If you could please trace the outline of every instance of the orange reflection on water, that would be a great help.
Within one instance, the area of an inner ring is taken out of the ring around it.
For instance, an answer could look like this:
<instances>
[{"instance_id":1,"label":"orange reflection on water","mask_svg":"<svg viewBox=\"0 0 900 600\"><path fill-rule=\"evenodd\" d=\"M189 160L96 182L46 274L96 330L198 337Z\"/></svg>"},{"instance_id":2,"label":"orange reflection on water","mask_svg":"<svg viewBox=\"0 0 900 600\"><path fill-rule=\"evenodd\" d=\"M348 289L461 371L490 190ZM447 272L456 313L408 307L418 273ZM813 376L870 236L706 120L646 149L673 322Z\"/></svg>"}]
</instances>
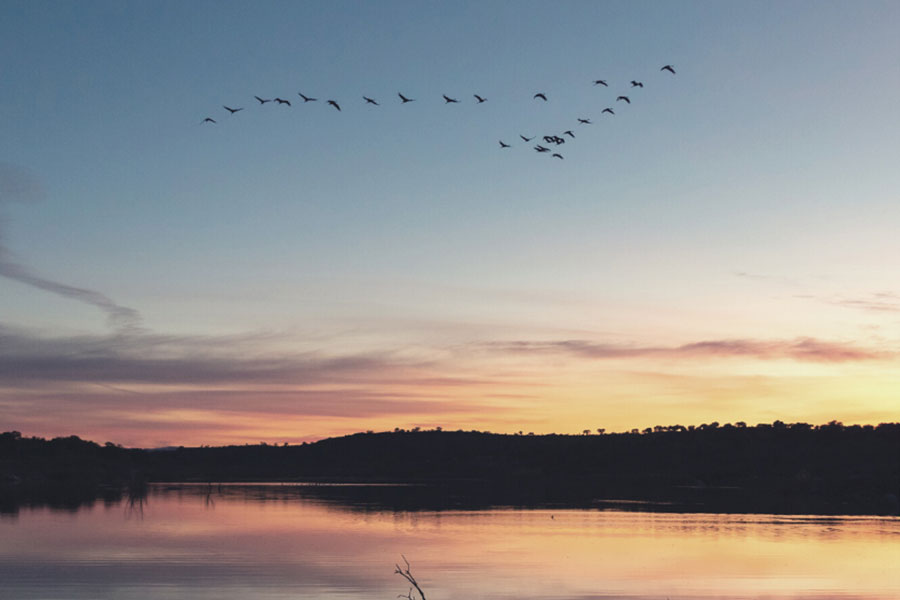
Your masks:
<instances>
[{"instance_id":1,"label":"orange reflection on water","mask_svg":"<svg viewBox=\"0 0 900 600\"><path fill-rule=\"evenodd\" d=\"M142 516L127 512L119 504L74 512L22 511L17 518L0 520L0 577L17 597L54 597L39 586L55 585L67 590L66 598L89 598L105 585L140 598L163 598L153 590L175 590L179 598L392 598L408 590L392 568L404 553L431 600L455 598L582 598L595 597L662 598L847 598L883 600L900 598L900 518L829 518L758 515L669 514L587 510L504 510L429 512L388 511L326 502L299 488L276 486L196 486L155 492L149 497Z\"/></svg>"}]
</instances>

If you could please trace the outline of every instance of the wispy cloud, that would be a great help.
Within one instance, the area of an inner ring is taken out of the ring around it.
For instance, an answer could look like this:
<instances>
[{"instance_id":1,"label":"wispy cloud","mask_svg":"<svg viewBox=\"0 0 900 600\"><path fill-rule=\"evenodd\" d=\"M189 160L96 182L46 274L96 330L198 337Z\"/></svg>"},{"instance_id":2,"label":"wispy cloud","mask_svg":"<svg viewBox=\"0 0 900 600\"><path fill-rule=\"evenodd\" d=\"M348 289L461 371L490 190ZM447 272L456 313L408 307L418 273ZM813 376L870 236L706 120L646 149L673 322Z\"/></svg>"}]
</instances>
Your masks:
<instances>
[{"instance_id":1,"label":"wispy cloud","mask_svg":"<svg viewBox=\"0 0 900 600\"><path fill-rule=\"evenodd\" d=\"M72 286L44 278L32 272L29 268L9 260L9 251L0 243L0 276L67 298L93 305L106 313L111 327L119 331L133 330L139 327L141 321L140 314L134 309L118 304L103 294L89 289Z\"/></svg>"},{"instance_id":2,"label":"wispy cloud","mask_svg":"<svg viewBox=\"0 0 900 600\"><path fill-rule=\"evenodd\" d=\"M792 294L794 298L822 303L835 306L857 310L878 313L891 313L900 312L900 294L890 291L882 291L851 296L835 293L809 292ZM776 276L740 271L735 271L732 275L744 279L775 283L782 287L805 288L811 287L799 280Z\"/></svg>"},{"instance_id":3,"label":"wispy cloud","mask_svg":"<svg viewBox=\"0 0 900 600\"><path fill-rule=\"evenodd\" d=\"M736 339L706 340L674 346L629 346L599 343L583 340L528 341L495 342L486 344L489 348L504 352L536 354L562 353L589 359L615 359L649 357L673 358L677 359L746 357L761 360L778 360L785 359L810 362L843 362L875 360L889 358L892 354L877 350L859 347L851 344L818 340L814 338L799 338L791 340L770 340Z\"/></svg>"},{"instance_id":4,"label":"wispy cloud","mask_svg":"<svg viewBox=\"0 0 900 600\"><path fill-rule=\"evenodd\" d=\"M775 283L782 286L795 287L800 286L800 281L792 278L740 271L735 271L732 275L744 279Z\"/></svg>"},{"instance_id":5,"label":"wispy cloud","mask_svg":"<svg viewBox=\"0 0 900 600\"><path fill-rule=\"evenodd\" d=\"M0 324L0 384L63 383L87 383L105 387L133 384L203 386L214 389L218 386L266 386L286 385L290 387L329 384L376 385L417 389L420 396L426 390L465 388L495 383L496 377L482 377L457 365L447 365L442 358L412 356L408 351L389 349L337 355L326 350L272 351L272 345L285 345L287 339L270 333L214 336L166 335L143 332L124 334L66 336L49 336Z\"/></svg>"},{"instance_id":6,"label":"wispy cloud","mask_svg":"<svg viewBox=\"0 0 900 600\"><path fill-rule=\"evenodd\" d=\"M345 385L332 389L273 389L262 386L255 388L208 390L186 389L153 391L134 396L120 390L94 391L88 389L70 390L43 390L39 395L40 412L35 410L33 397L0 397L0 406L8 419L18 421L50 414L56 417L70 413L89 414L93 421L105 419L116 421L127 419L144 424L146 428L158 427L158 421L150 415L194 413L217 415L219 419L228 420L252 415L275 424L282 418L329 417L364 419L393 415L414 414L419 417L486 411L485 405L452 398L434 398L425 391L418 393L405 393L401 391L380 391Z\"/></svg>"},{"instance_id":7,"label":"wispy cloud","mask_svg":"<svg viewBox=\"0 0 900 600\"><path fill-rule=\"evenodd\" d=\"M16 382L39 381L44 382L61 381L111 384L134 383L211 385L258 382L269 383L316 383L341 381L367 374L390 373L395 376L397 370L388 353L328 357L315 352L280 354L265 353L260 347L269 336L166 336L139 332L127 335L46 337L0 325L0 381Z\"/></svg>"},{"instance_id":8,"label":"wispy cloud","mask_svg":"<svg viewBox=\"0 0 900 600\"><path fill-rule=\"evenodd\" d=\"M597 381L573 379L552 365L617 359L630 363L610 365L617 375L603 392L612 422L633 423L634 402L642 402L661 419L689 419L667 409L666 398L678 398L678 406L704 415L704 403L714 402L717 411L727 406L742 419L760 410L743 399L760 397L760 380L723 374L716 379L659 380L639 371L662 361L743 358L768 361L785 360L828 364L892 358L892 354L848 344L807 338L788 340L728 339L698 341L679 345L630 345L578 339L476 342L442 352L387 349L354 354L339 354L327 348L290 352L273 348L312 346L268 333L225 336L171 336L147 333L69 336L50 336L0 325L0 416L19 430L58 435L70 432L131 443L153 444L162 439L200 442L269 439L297 440L360 429L437 424L447 427L544 430L568 426L569 414L559 414L557 401L571 392L576 398ZM509 361L510 355L526 356L548 366L523 370L520 361ZM691 405L691 398L702 399L701 404Z\"/></svg>"},{"instance_id":9,"label":"wispy cloud","mask_svg":"<svg viewBox=\"0 0 900 600\"><path fill-rule=\"evenodd\" d=\"M322 437L331 427L361 429L378 423L400 425L465 421L472 415L494 415L508 409L507 402L489 397L497 380L491 377L479 378L477 372L391 350L342 355L319 351L288 352L271 350L271 345L286 345L286 340L265 333L234 336L167 336L145 333L52 337L0 325L0 415L17 429L62 434L69 430L81 434L115 431L129 442L149 443L180 431L179 439L201 435L219 440L260 439L265 435L285 436L284 431L295 431L287 439Z\"/></svg>"},{"instance_id":10,"label":"wispy cloud","mask_svg":"<svg viewBox=\"0 0 900 600\"><path fill-rule=\"evenodd\" d=\"M892 292L878 292L860 297L812 297L814 298L836 306L866 311L881 313L891 313L900 312L900 295Z\"/></svg>"},{"instance_id":11,"label":"wispy cloud","mask_svg":"<svg viewBox=\"0 0 900 600\"><path fill-rule=\"evenodd\" d=\"M131 331L138 328L141 321L140 314L135 309L120 305L102 293L88 289L70 285L42 277L26 266L13 260L13 253L4 245L2 228L0 228L0 276L66 298L92 305L106 313L111 327L118 331ZM16 202L32 202L41 200L44 196L43 189L37 179L24 169L5 163L0 163L0 206Z\"/></svg>"}]
</instances>

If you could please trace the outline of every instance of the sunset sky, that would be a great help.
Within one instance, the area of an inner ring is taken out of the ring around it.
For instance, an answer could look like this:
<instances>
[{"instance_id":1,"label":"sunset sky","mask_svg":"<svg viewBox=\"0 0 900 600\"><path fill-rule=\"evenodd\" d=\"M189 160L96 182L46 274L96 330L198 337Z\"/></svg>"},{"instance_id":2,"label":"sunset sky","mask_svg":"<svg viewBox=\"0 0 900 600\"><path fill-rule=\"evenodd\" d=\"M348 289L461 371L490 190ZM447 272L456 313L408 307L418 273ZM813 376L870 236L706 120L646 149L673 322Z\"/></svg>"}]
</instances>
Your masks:
<instances>
[{"instance_id":1,"label":"sunset sky","mask_svg":"<svg viewBox=\"0 0 900 600\"><path fill-rule=\"evenodd\" d=\"M881 2L50 2L6 0L0 6L0 353L0 429L47 437L70 434L132 446L297 442L359 431L414 427L538 433L629 430L653 425L785 421L871 423L900 420L900 2ZM542 137L567 131L559 160L531 149ZM259 104L253 96L287 98L293 105ZM402 106L398 91L416 100Z\"/></svg>"}]
</instances>

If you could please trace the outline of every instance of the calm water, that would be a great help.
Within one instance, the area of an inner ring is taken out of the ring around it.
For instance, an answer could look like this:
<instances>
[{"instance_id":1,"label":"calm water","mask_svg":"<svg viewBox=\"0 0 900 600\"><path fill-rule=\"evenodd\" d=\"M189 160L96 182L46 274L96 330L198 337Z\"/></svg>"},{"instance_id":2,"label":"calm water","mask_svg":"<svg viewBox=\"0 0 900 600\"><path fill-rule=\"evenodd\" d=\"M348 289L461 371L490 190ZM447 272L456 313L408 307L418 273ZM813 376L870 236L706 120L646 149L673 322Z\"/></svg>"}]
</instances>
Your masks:
<instances>
[{"instance_id":1,"label":"calm water","mask_svg":"<svg viewBox=\"0 0 900 600\"><path fill-rule=\"evenodd\" d=\"M404 553L430 600L489 598L761 598L900 599L900 518L854 518L689 514L573 509L503 509L455 511L394 511L363 499L355 503L310 489L275 486L214 487L211 494L205 486L155 486L144 503L100 502L67 511L25 507L0 519L0 597L20 599L272 599L276 598L393 599L409 589L392 568Z\"/></svg>"}]
</instances>

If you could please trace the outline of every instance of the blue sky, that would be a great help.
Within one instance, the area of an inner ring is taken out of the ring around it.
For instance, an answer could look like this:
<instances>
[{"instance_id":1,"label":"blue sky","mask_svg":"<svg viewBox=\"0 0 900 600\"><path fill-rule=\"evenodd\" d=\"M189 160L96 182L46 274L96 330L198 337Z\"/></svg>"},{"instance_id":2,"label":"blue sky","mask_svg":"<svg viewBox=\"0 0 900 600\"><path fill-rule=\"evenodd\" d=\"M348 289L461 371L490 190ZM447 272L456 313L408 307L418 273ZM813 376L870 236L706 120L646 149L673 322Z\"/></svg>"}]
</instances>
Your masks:
<instances>
[{"instance_id":1,"label":"blue sky","mask_svg":"<svg viewBox=\"0 0 900 600\"><path fill-rule=\"evenodd\" d=\"M443 378L490 380L491 394L529 395L529 403L501 407L476 386L442 393L448 407L445 415L408 398L374 425L453 424L508 430L561 430L582 418L641 428L659 406L652 401L619 411L611 397L629 397L635 372L695 377L697 365L650 363L606 366L569 355L522 365L520 353L485 356L471 349L530 339L673 349L710 340L758 340L792 347L803 338L852 347L879 359L862 374L816 364L815 378L838 377L845 388L879 391L826 406L839 419L862 421L896 416L896 407L862 397L889 397L900 306L898 268L900 97L900 6L892 2L697 2L471 3L5 2L0 10L0 70L1 259L45 281L90 291L139 313L136 330L115 329L97 305L8 276L0 280L0 326L9 333L0 398L10 415L0 426L37 434L64 433L70 425L41 416L53 398L71 397L71 411L92 416L91 385L112 385L149 396L172 393L115 373L120 362L159 355L176 364L199 339L208 357L229 343L237 356L282 360L376 357L397 369L397 381ZM826 417L811 399L822 387L796 388L811 373L802 360L756 355L751 363L714 361L715 384L690 383L693 409L660 411L661 420L808 418ZM34 339L107 359L109 372L22 384L15 371L35 357ZM103 426L76 423L91 433L143 444L177 440L179 435L123 415L144 407L123 395L121 413ZM333 417L278 436L291 440L369 428L372 419L336 409ZM740 389L746 375L775 380L765 405L722 404L721 387ZM517 135L559 134L569 128L578 136L559 148L563 161L536 154ZM309 412L305 382L283 382L298 399L280 415L301 419ZM257 425L210 430L219 441L269 436ZM397 394L386 382L363 372L353 385L369 394ZM220 381L183 385L185 393L224 393ZM647 385L640 398L666 398L672 387ZM289 98L294 106L258 105L253 96ZM602 382L624 378L621 389L607 392ZM160 352L159 336L180 340ZM303 106L298 91L321 99ZM417 99L401 107L397 91ZM221 105L245 107L231 117ZM258 405L270 397L254 387ZM462 100L446 106L441 93ZM383 104L367 107L363 94ZM323 103L337 99L341 113ZM633 104L614 101L625 92Z\"/></svg>"}]
</instances>

